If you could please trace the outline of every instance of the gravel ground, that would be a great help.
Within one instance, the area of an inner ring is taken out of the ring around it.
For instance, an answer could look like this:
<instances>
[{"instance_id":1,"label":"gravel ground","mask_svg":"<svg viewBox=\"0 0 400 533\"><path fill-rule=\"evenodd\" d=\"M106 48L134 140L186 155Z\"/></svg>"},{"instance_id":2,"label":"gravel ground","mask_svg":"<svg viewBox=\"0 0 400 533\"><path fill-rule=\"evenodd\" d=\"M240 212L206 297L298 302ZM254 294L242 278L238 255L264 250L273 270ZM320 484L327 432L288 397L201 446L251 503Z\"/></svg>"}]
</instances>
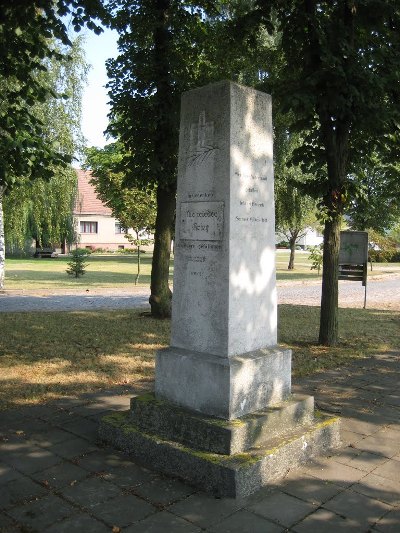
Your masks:
<instances>
[{"instance_id":1,"label":"gravel ground","mask_svg":"<svg viewBox=\"0 0 400 533\"><path fill-rule=\"evenodd\" d=\"M109 289L84 291L4 291L0 296L0 312L64 311L83 310L116 309L142 308L148 306L149 292L147 288L129 291L113 290Z\"/></svg>"},{"instance_id":2,"label":"gravel ground","mask_svg":"<svg viewBox=\"0 0 400 533\"><path fill-rule=\"evenodd\" d=\"M400 310L400 275L397 274L379 279L368 280L367 285L367 308L383 309ZM278 301L283 304L312 305L319 306L321 297L321 284L313 282L298 282L300 283L278 284L277 288L278 294ZM343 307L362 308L364 304L364 296L365 290L361 282L339 281L339 306Z\"/></svg>"},{"instance_id":3,"label":"gravel ground","mask_svg":"<svg viewBox=\"0 0 400 533\"><path fill-rule=\"evenodd\" d=\"M12 291L3 291L0 295L0 312L62 311L83 310L141 308L148 307L149 288L134 288L128 291L119 289L97 289L85 291L62 290ZM367 308L400 310L400 273L386 276L380 279L372 279L368 281L367 290ZM310 305L319 306L321 295L321 282L281 282L277 283L278 301L283 304ZM358 282L339 281L339 307L347 307L362 308L364 303L364 287Z\"/></svg>"}]
</instances>

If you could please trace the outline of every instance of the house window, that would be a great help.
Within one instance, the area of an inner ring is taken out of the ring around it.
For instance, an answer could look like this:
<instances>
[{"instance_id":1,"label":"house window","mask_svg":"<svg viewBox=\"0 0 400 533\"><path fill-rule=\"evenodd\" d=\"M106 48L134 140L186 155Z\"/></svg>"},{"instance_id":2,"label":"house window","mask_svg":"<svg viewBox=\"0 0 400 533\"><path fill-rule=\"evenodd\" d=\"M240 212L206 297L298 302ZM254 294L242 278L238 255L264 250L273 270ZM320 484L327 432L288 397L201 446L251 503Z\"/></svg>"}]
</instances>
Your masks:
<instances>
[{"instance_id":1,"label":"house window","mask_svg":"<svg viewBox=\"0 0 400 533\"><path fill-rule=\"evenodd\" d=\"M97 222L85 221L81 221L80 224L80 231L81 233L92 234L97 234L98 232L98 224Z\"/></svg>"},{"instance_id":2,"label":"house window","mask_svg":"<svg viewBox=\"0 0 400 533\"><path fill-rule=\"evenodd\" d=\"M122 234L126 233L126 228L125 228L120 224L122 223L116 222L115 225L115 234Z\"/></svg>"}]
</instances>

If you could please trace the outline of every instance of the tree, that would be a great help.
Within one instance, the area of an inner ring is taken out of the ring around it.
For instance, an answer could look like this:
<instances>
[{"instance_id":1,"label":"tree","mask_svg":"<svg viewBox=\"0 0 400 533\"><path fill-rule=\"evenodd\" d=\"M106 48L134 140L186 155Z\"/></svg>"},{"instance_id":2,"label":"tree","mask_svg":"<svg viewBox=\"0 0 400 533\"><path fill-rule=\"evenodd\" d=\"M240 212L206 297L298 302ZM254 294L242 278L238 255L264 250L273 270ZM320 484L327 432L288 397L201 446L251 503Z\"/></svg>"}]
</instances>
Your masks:
<instances>
[{"instance_id":1,"label":"tree","mask_svg":"<svg viewBox=\"0 0 400 533\"><path fill-rule=\"evenodd\" d=\"M0 51L0 86L2 97L0 104L0 289L4 281L4 242L2 202L5 196L22 178L33 179L40 177L45 179L52 176L54 167L65 166L71 159L71 155L62 151L56 143L50 143L44 134L43 122L32 113L32 106L56 95L37 73L46 71L46 59L61 58L59 51L55 50L54 43L61 42L65 47L70 45L67 28L62 18L70 13L72 22L77 32L84 24L98 32L102 30L90 19L105 13L100 0L60 0L56 3L52 0L39 0L28 2L17 0L12 3L0 0L0 38L2 45Z\"/></svg>"},{"instance_id":2,"label":"tree","mask_svg":"<svg viewBox=\"0 0 400 533\"><path fill-rule=\"evenodd\" d=\"M27 239L35 239L38 246L53 246L65 242L74 242L75 235L72 212L77 180L76 172L72 167L52 164L49 168L53 176L49 179L37 177L34 181L20 176L18 186L10 190L4 201L5 225L6 241L9 247L21 247ZM31 108L31 114L39 119L42 125L42 138L50 145L55 145L64 153L71 157L82 149L83 141L80 129L81 113L81 101L83 86L86 78L87 66L83 56L82 40L77 37L66 54L62 55L60 50L60 56L46 60L46 71L39 73L42 86L46 85L54 92L64 94L63 98L50 97L44 102L35 103Z\"/></svg>"},{"instance_id":3,"label":"tree","mask_svg":"<svg viewBox=\"0 0 400 533\"><path fill-rule=\"evenodd\" d=\"M257 9L253 13L253 21L264 22L270 30L274 24L282 36L282 51L285 60L280 79L273 89L279 93L287 109L292 111L294 118L293 129L306 132L304 145L297 150L297 160L314 176L308 187L321 201L320 211L324 216L323 271L319 343L332 346L338 342L338 266L340 228L343 211L352 191L349 178L354 162L375 150L382 160L393 161L398 153L399 143L400 105L398 80L400 72L400 6L396 0L338 0L333 2L309 0L287 2L275 1L266 3L256 0Z\"/></svg>"},{"instance_id":4,"label":"tree","mask_svg":"<svg viewBox=\"0 0 400 533\"><path fill-rule=\"evenodd\" d=\"M303 143L303 136L298 133L290 133L287 127L290 122L285 114L278 111L275 116L274 133L274 141L275 145L274 156L275 190L275 203L276 231L284 235L289 242L290 254L288 270L294 270L294 263L296 244L298 240L305 236L309 228L317 225L316 214L316 201L302 191L301 184L310 179L310 175L304 175L300 165L293 165L291 161L295 149Z\"/></svg>"},{"instance_id":5,"label":"tree","mask_svg":"<svg viewBox=\"0 0 400 533\"><path fill-rule=\"evenodd\" d=\"M87 249L78 248L71 251L71 260L67 263L68 267L66 270L67 274L76 278L84 275L86 271L86 267L89 265L85 261L89 253Z\"/></svg>"},{"instance_id":6,"label":"tree","mask_svg":"<svg viewBox=\"0 0 400 533\"><path fill-rule=\"evenodd\" d=\"M355 190L354 194L345 207L345 212L349 219L350 227L355 230L364 230L373 229L379 233L383 233L390 230L400 218L400 204L398 200L400 193L400 167L399 163L382 163L376 152L365 156L362 167L356 168L349 178Z\"/></svg>"},{"instance_id":7,"label":"tree","mask_svg":"<svg viewBox=\"0 0 400 533\"><path fill-rule=\"evenodd\" d=\"M395 223L392 228L389 232L389 235L397 245L398 247L400 244L400 216L397 221Z\"/></svg>"},{"instance_id":8,"label":"tree","mask_svg":"<svg viewBox=\"0 0 400 533\"><path fill-rule=\"evenodd\" d=\"M112 25L119 33L119 57L108 62L108 73L110 80L108 84L111 106L109 133L123 144L126 155L122 164L125 184L137 187L155 187L156 193L157 213L155 227L155 240L152 266L150 303L153 317L169 317L171 310L171 293L168 283L171 239L175 213L175 203L180 103L181 94L186 90L228 77L244 81L258 72L253 66L249 68L248 54L254 53L249 44L236 42L229 33L234 28L230 24L235 7L241 10L243 2L193 2L189 0L141 0L131 1L117 0L112 3Z\"/></svg>"},{"instance_id":9,"label":"tree","mask_svg":"<svg viewBox=\"0 0 400 533\"><path fill-rule=\"evenodd\" d=\"M392 260L396 255L397 251L396 244L395 240L391 237L378 232L372 228L368 232L369 243L370 247L369 252L369 259L371 266L372 271L372 262L387 262Z\"/></svg>"},{"instance_id":10,"label":"tree","mask_svg":"<svg viewBox=\"0 0 400 533\"><path fill-rule=\"evenodd\" d=\"M4 188L0 187L0 290L4 289L5 267L5 245L4 224L3 211L2 207L3 199L3 189Z\"/></svg>"},{"instance_id":11,"label":"tree","mask_svg":"<svg viewBox=\"0 0 400 533\"><path fill-rule=\"evenodd\" d=\"M47 60L62 59L65 53L65 48L60 50L60 45L69 48L71 44L66 25L63 18L70 14L72 24L77 32L85 24L96 32L102 31L90 18L105 13L100 0L61 0L56 3L51 0L38 0L30 2L19 0L11 2L0 0L0 37L2 44L0 52L0 86L2 93L0 108L0 187L5 189L21 176L44 177L51 175L51 164L68 162L69 158L57 145L49 143L49 139L42 135L45 128L39 116L32 113L32 106L56 96L57 88L50 87L45 77L38 75L47 71Z\"/></svg>"},{"instance_id":12,"label":"tree","mask_svg":"<svg viewBox=\"0 0 400 533\"><path fill-rule=\"evenodd\" d=\"M117 218L125 229L132 228L136 234L136 238L126 236L130 242L137 246L137 274L135 284L138 282L140 273L140 246L144 243L140 235L144 229L148 232L154 230L156 215L156 204L155 195L153 189L141 190L135 187L124 187L123 173L116 170L123 159L122 147L120 143L112 143L101 149L93 147L86 150L86 162L84 166L92 171L92 177L91 182L94 186L99 197L112 211L113 216Z\"/></svg>"}]
</instances>

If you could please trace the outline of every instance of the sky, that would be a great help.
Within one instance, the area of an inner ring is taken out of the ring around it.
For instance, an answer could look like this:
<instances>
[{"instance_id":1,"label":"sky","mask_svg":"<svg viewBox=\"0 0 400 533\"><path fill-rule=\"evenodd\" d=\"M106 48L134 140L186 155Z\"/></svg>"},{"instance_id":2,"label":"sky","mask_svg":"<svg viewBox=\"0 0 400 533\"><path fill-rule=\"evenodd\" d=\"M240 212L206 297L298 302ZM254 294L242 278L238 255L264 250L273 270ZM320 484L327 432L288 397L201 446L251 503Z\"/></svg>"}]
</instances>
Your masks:
<instances>
[{"instance_id":1,"label":"sky","mask_svg":"<svg viewBox=\"0 0 400 533\"><path fill-rule=\"evenodd\" d=\"M82 109L82 130L83 134L87 140L87 146L93 146L102 147L108 142L103 133L108 124L107 116L109 108L107 103L108 99L107 91L104 86L107 82L107 77L105 63L107 59L117 56L117 32L105 28L103 34L97 35L90 31L85 31L85 46L86 60L91 66L88 76L88 84L85 89L83 94Z\"/></svg>"}]
</instances>

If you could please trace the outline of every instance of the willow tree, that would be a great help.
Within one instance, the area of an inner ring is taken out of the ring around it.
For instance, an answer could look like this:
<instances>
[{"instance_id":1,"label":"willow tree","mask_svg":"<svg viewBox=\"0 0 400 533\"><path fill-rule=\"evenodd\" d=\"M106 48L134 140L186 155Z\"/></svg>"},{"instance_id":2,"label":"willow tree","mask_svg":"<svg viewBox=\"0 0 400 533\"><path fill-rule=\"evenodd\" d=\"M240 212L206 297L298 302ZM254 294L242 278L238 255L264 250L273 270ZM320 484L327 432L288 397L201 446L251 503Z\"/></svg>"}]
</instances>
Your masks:
<instances>
[{"instance_id":1,"label":"willow tree","mask_svg":"<svg viewBox=\"0 0 400 533\"><path fill-rule=\"evenodd\" d=\"M74 29L79 30L84 24L97 32L101 31L92 19L104 12L101 0L35 0L28 2L17 0L12 2L0 0L0 88L2 97L0 103L0 289L4 282L4 262L5 252L2 205L5 195L23 179L50 178L53 174L53 167L67 164L71 159L71 155L61 151L57 143L50 143L48 138L44 135L45 129L44 124L32 111L32 107L39 102L43 102L56 95L47 83L43 84L39 73L46 71L46 59L61 58L60 53L54 47L55 41L67 46L71 45L64 17L70 14Z\"/></svg>"},{"instance_id":2,"label":"willow tree","mask_svg":"<svg viewBox=\"0 0 400 533\"><path fill-rule=\"evenodd\" d=\"M275 185L275 215L276 231L285 236L289 243L290 253L288 265L288 270L294 270L295 251L297 242L306 235L308 230L313 227L318 227L316 212L316 201L303 190L302 185L313 177L304 173L300 165L293 163L293 153L303 142L303 134L290 132L288 128L292 122L291 117L278 111L275 115L274 126L274 163Z\"/></svg>"},{"instance_id":3,"label":"willow tree","mask_svg":"<svg viewBox=\"0 0 400 533\"><path fill-rule=\"evenodd\" d=\"M306 0L283 1L273 0L267 3L256 0L257 8L251 22L264 23L270 30L273 26L281 35L281 46L284 62L279 81L275 87L287 109L292 111L294 118L293 129L306 132L304 144L297 151L298 159L313 177L308 189L320 200L320 211L324 219L323 273L319 343L332 346L338 342L338 265L340 230L343 211L353 192L350 175L355 162L375 151L384 159L393 161L397 157L399 149L400 99L400 6L397 0L342 0L328 1Z\"/></svg>"},{"instance_id":4,"label":"willow tree","mask_svg":"<svg viewBox=\"0 0 400 533\"><path fill-rule=\"evenodd\" d=\"M396 224L400 217L400 165L399 161L391 162L385 162L381 160L377 153L372 152L364 157L362 162L355 167L349 178L355 192L345 207L345 212L348 216L351 228L355 230L364 230L372 229L382 234L391 230Z\"/></svg>"},{"instance_id":5,"label":"willow tree","mask_svg":"<svg viewBox=\"0 0 400 533\"><path fill-rule=\"evenodd\" d=\"M34 239L37 246L53 246L67 242L74 242L75 235L72 215L73 203L76 191L77 176L75 171L70 165L50 163L46 170L51 172L51 178L38 176L34 181L22 176L18 180L18 187L14 187L4 199L5 231L6 240L8 248L20 248L27 239ZM55 148L70 159L82 149L83 139L80 128L82 91L86 76L87 67L84 56L81 38L77 38L67 50L57 47L58 56L44 60L45 70L37 74L43 87L47 87L50 95L44 102L36 102L31 106L30 113L41 123L42 133L42 141ZM57 93L63 97L56 97Z\"/></svg>"}]
</instances>

